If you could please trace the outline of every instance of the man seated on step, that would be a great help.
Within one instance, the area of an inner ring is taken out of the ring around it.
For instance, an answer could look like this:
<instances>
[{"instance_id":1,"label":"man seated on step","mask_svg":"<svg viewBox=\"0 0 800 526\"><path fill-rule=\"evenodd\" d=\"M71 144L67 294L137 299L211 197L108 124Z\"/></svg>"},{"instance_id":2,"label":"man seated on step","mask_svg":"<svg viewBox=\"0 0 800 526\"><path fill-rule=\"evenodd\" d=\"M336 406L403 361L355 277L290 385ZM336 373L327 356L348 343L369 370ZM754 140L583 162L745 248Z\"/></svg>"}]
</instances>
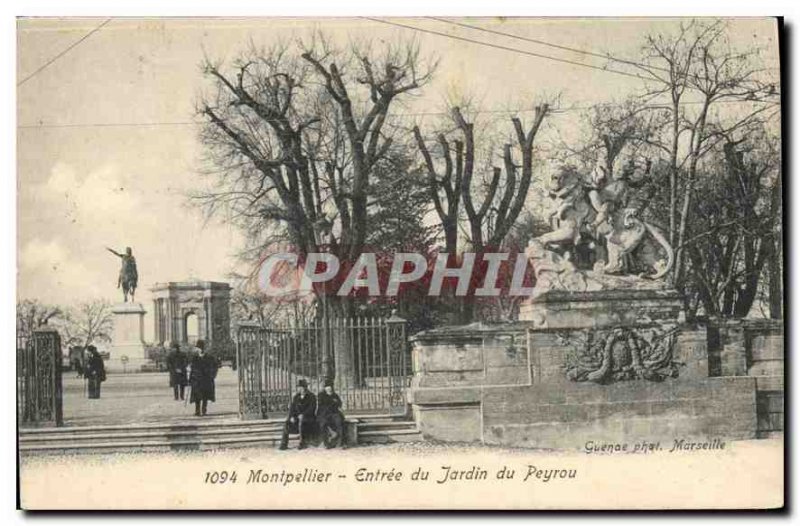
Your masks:
<instances>
[{"instance_id":1,"label":"man seated on step","mask_svg":"<svg viewBox=\"0 0 800 526\"><path fill-rule=\"evenodd\" d=\"M318 401L316 419L326 448L333 448L338 444L343 450L347 447L345 432L345 418L341 409L342 405L342 401L338 394L334 392L333 379L327 379L324 384L324 390L319 393L317 397Z\"/></svg>"},{"instance_id":2,"label":"man seated on step","mask_svg":"<svg viewBox=\"0 0 800 526\"><path fill-rule=\"evenodd\" d=\"M308 386L305 379L300 379L297 384L298 390L294 396L290 405L288 417L284 425L282 437L279 449L284 450L288 448L289 433L299 433L300 437L300 441L298 449L303 449L307 446L307 441L313 436L316 430L315 414L316 410L316 397L308 390Z\"/></svg>"}]
</instances>

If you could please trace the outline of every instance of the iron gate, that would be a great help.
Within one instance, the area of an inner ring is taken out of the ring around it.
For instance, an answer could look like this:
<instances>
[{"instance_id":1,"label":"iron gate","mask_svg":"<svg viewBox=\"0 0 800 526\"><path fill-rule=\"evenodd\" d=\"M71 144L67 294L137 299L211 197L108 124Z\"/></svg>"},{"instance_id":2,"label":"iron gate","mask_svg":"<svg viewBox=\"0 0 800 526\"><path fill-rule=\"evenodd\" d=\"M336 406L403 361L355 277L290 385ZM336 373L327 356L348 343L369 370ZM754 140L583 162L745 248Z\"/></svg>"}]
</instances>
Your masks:
<instances>
[{"instance_id":1,"label":"iron gate","mask_svg":"<svg viewBox=\"0 0 800 526\"><path fill-rule=\"evenodd\" d=\"M52 425L61 426L63 422L63 400L61 371L62 363L62 355L60 337L57 331L49 329L37 330L26 336L17 335L17 417L20 425Z\"/></svg>"},{"instance_id":2,"label":"iron gate","mask_svg":"<svg viewBox=\"0 0 800 526\"><path fill-rule=\"evenodd\" d=\"M311 392L320 392L327 378L333 379L336 391L342 399L345 412L402 412L406 409L405 393L410 381L410 365L405 320L394 315L388 319L370 318L349 318L264 328L246 325L240 326L237 332L237 362L239 385L239 412L242 419L253 419L285 415L299 379L305 379Z\"/></svg>"}]
</instances>

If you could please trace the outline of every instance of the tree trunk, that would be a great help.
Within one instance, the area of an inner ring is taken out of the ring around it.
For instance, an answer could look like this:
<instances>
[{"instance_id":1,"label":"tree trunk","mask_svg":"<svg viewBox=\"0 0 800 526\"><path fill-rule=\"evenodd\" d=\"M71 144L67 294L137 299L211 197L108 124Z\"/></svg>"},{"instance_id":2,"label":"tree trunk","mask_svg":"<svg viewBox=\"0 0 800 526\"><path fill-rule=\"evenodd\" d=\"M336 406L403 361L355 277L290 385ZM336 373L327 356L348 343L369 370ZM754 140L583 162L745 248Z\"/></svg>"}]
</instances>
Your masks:
<instances>
[{"instance_id":1,"label":"tree trunk","mask_svg":"<svg viewBox=\"0 0 800 526\"><path fill-rule=\"evenodd\" d=\"M679 105L674 100L672 112L672 141L670 153L669 206L669 235L670 245L676 249L676 242L677 230L676 226L677 218L677 197L678 193L677 182L678 172L677 163L679 132Z\"/></svg>"},{"instance_id":2,"label":"tree trunk","mask_svg":"<svg viewBox=\"0 0 800 526\"><path fill-rule=\"evenodd\" d=\"M342 298L336 296L327 298L326 311L323 318L323 324L326 341L326 358L327 366L326 375L331 378L335 377L339 386L344 389L348 387L359 386L362 380L355 353L353 322L354 306L351 298Z\"/></svg>"},{"instance_id":3,"label":"tree trunk","mask_svg":"<svg viewBox=\"0 0 800 526\"><path fill-rule=\"evenodd\" d=\"M685 240L689 215L699 159L704 139L706 119L710 102L707 97L690 140L691 155L686 184L684 190L684 196L678 229L674 274L674 284L679 291L683 291L683 276L685 272L685 250L683 246Z\"/></svg>"},{"instance_id":4,"label":"tree trunk","mask_svg":"<svg viewBox=\"0 0 800 526\"><path fill-rule=\"evenodd\" d=\"M783 319L783 278L782 273L783 251L783 245L782 232L776 228L773 231L775 232L774 239L770 246L770 251L767 256L768 276L769 280L768 287L768 298L770 318L775 319ZM779 177L775 182L771 194L771 214L777 224L782 218L782 171L779 171Z\"/></svg>"},{"instance_id":5,"label":"tree trunk","mask_svg":"<svg viewBox=\"0 0 800 526\"><path fill-rule=\"evenodd\" d=\"M707 316L714 316L718 315L718 306L712 291L709 290L707 285L701 281L699 277L696 279L697 283L697 290ZM689 249L689 254L696 274L700 273L704 267L700 253L696 246L691 246ZM693 308L696 312L697 307Z\"/></svg>"},{"instance_id":6,"label":"tree trunk","mask_svg":"<svg viewBox=\"0 0 800 526\"><path fill-rule=\"evenodd\" d=\"M782 291L783 287L781 267L781 261L782 251L780 250L781 240L779 238L772 248L772 252L768 257L768 288L769 315L771 319L783 319L783 295Z\"/></svg>"}]
</instances>

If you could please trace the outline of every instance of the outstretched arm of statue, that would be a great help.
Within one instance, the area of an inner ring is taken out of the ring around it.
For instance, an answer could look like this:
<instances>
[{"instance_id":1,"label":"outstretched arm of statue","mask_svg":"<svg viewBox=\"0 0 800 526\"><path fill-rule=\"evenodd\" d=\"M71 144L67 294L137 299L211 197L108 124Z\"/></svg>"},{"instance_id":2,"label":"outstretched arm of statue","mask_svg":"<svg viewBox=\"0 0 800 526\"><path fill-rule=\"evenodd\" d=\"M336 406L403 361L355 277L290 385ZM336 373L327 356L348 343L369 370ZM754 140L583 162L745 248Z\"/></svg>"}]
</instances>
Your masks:
<instances>
[{"instance_id":1,"label":"outstretched arm of statue","mask_svg":"<svg viewBox=\"0 0 800 526\"><path fill-rule=\"evenodd\" d=\"M123 257L123 255L108 247L105 247L108 251L115 255L119 257Z\"/></svg>"}]
</instances>

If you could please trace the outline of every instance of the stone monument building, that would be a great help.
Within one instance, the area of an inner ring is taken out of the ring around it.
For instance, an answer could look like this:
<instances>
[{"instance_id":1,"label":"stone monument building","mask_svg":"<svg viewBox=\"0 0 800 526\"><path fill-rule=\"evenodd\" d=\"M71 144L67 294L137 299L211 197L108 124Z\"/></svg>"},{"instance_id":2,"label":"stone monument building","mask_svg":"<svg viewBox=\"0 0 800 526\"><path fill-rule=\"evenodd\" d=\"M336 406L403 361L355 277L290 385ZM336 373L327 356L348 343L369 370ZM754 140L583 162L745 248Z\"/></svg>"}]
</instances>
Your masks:
<instances>
[{"instance_id":1,"label":"stone monument building","mask_svg":"<svg viewBox=\"0 0 800 526\"><path fill-rule=\"evenodd\" d=\"M167 346L174 341L184 344L192 344L187 326L191 316L197 316L197 337L206 341L208 350L225 353L232 345L230 330L230 309L229 305L231 286L223 282L199 281L178 282L158 283L151 289L153 296L155 344Z\"/></svg>"}]
</instances>

